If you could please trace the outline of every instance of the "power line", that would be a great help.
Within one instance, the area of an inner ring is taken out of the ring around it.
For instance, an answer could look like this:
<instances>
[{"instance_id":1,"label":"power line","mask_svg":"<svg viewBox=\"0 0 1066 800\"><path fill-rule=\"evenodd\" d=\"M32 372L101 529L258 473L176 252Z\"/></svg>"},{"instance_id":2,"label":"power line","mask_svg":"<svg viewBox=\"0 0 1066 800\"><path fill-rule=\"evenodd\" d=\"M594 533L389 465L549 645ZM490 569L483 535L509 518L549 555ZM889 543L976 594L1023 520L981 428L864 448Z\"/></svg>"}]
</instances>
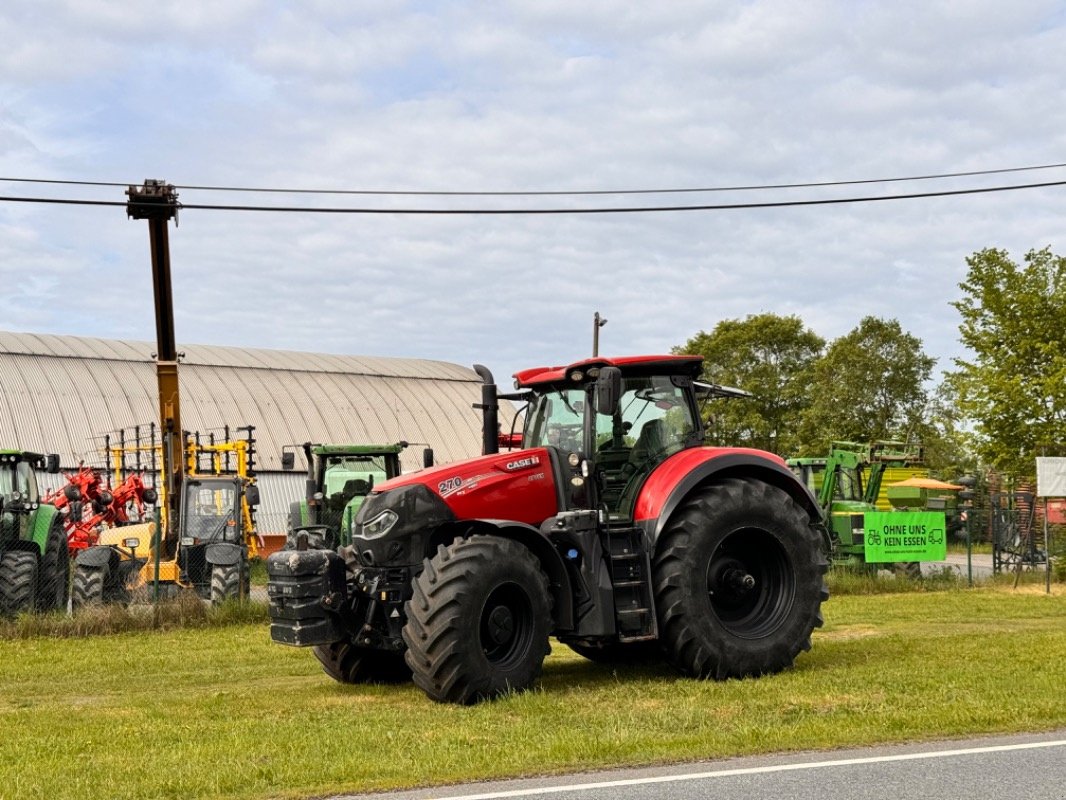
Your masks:
<instances>
[{"instance_id":1,"label":"power line","mask_svg":"<svg viewBox=\"0 0 1066 800\"><path fill-rule=\"evenodd\" d=\"M701 187L626 189L616 190L572 190L464 191L345 189L310 189L201 185L175 185L176 189L192 191L216 191L220 192L380 196L490 196L507 197L532 196L584 196L707 193L734 191L753 191L775 189L816 188L937 180L962 177L972 177L1055 169L1066 167L1066 163L1049 164L982 170L952 172L896 177L810 182ZM126 182L85 181L7 177L0 177L0 182L101 187L125 187L132 184Z\"/></svg>"},{"instance_id":2,"label":"power line","mask_svg":"<svg viewBox=\"0 0 1066 800\"><path fill-rule=\"evenodd\" d=\"M692 211L714 211L852 204L980 194L1064 186L1064 181L1058 181L1027 184L876 196L744 203L657 206L580 208L486 209L439 209L419 208L397 209L350 207L269 206L200 204L178 204L179 210L195 210L330 214L474 216L481 215L564 215L646 213ZM132 202L0 196L0 202L9 202L124 207L141 204Z\"/></svg>"}]
</instances>

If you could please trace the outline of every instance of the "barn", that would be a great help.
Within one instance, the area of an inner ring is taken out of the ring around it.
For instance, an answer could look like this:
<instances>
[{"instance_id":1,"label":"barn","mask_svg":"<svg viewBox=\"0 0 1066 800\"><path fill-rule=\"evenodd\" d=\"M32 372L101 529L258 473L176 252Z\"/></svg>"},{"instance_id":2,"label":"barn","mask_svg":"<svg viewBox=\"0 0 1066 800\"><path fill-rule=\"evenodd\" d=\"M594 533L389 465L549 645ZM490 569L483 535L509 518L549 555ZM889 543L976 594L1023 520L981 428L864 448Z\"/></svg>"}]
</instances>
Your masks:
<instances>
[{"instance_id":1,"label":"barn","mask_svg":"<svg viewBox=\"0 0 1066 800\"><path fill-rule=\"evenodd\" d=\"M451 363L419 359L327 354L189 344L179 345L182 427L221 438L225 428L253 426L261 501L257 522L261 533L284 532L289 504L304 493L302 457L298 457L296 473L281 470L282 448L305 442L378 444L405 441L413 444L401 456L404 471L421 468L423 448L432 446L437 464L477 455L481 446L481 418L472 405L480 401L480 380L471 368ZM106 465L105 435L159 421L154 343L73 336L0 332L0 447L59 453L62 469ZM504 425L510 425L510 410L500 409ZM47 476L54 483L62 483L62 476Z\"/></svg>"}]
</instances>

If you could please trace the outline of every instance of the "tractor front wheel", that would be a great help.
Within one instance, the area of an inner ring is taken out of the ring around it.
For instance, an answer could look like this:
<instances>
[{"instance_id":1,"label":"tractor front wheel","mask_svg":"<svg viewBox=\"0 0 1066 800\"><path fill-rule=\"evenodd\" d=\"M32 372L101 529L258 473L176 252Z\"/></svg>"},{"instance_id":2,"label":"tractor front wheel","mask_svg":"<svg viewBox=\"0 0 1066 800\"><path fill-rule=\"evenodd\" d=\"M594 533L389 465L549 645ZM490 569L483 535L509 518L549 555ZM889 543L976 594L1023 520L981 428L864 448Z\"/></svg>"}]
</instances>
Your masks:
<instances>
[{"instance_id":1,"label":"tractor front wheel","mask_svg":"<svg viewBox=\"0 0 1066 800\"><path fill-rule=\"evenodd\" d=\"M78 608L84 606L102 605L104 601L105 585L110 573L109 567L93 567L75 564L72 587L72 608Z\"/></svg>"},{"instance_id":2,"label":"tractor front wheel","mask_svg":"<svg viewBox=\"0 0 1066 800\"><path fill-rule=\"evenodd\" d=\"M38 561L37 553L26 551L10 551L0 555L0 615L12 615L22 612L33 612L37 607Z\"/></svg>"},{"instance_id":3,"label":"tractor front wheel","mask_svg":"<svg viewBox=\"0 0 1066 800\"><path fill-rule=\"evenodd\" d=\"M653 569L660 636L669 661L682 673L701 678L725 679L777 672L790 666L801 651L809 650L812 630L822 624L820 604L829 597L823 580L828 566L819 533L805 512L785 491L754 479L729 479L696 491L673 514L660 536Z\"/></svg>"},{"instance_id":4,"label":"tractor front wheel","mask_svg":"<svg viewBox=\"0 0 1066 800\"><path fill-rule=\"evenodd\" d=\"M338 682L349 684L374 683L397 683L409 680L412 674L405 662L403 653L371 649L357 646L348 642L336 642L329 645L320 645L312 648L315 656L320 662L325 673Z\"/></svg>"},{"instance_id":5,"label":"tractor front wheel","mask_svg":"<svg viewBox=\"0 0 1066 800\"><path fill-rule=\"evenodd\" d=\"M228 565L213 564L211 571L210 601L213 606L229 600L242 600L247 599L249 592L249 570L247 560L242 558L236 564Z\"/></svg>"},{"instance_id":6,"label":"tractor front wheel","mask_svg":"<svg viewBox=\"0 0 1066 800\"><path fill-rule=\"evenodd\" d=\"M530 687L540 673L544 658L549 653L550 599L547 578L533 554L519 543L494 536L477 535L440 547L415 581L413 598L405 604L407 619L402 635L408 647L406 659L415 683L436 701L469 704Z\"/></svg>"},{"instance_id":7,"label":"tractor front wheel","mask_svg":"<svg viewBox=\"0 0 1066 800\"><path fill-rule=\"evenodd\" d=\"M57 514L53 519L48 535L44 554L41 560L38 587L38 608L43 611L61 610L65 611L69 595L70 571L70 562L67 538L61 517Z\"/></svg>"}]
</instances>

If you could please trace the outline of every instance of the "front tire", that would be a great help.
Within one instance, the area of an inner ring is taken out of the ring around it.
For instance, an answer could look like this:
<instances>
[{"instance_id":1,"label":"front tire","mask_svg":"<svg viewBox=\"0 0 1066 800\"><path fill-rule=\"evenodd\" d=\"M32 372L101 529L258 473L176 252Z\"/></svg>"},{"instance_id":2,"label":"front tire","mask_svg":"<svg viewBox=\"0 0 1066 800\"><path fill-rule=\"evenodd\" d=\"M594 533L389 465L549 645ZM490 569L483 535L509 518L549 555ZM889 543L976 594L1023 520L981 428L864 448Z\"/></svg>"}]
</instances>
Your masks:
<instances>
[{"instance_id":1,"label":"front tire","mask_svg":"<svg viewBox=\"0 0 1066 800\"><path fill-rule=\"evenodd\" d=\"M13 615L23 612L32 612L36 610L39 565L36 553L25 551L10 551L0 555L0 615Z\"/></svg>"},{"instance_id":2,"label":"front tire","mask_svg":"<svg viewBox=\"0 0 1066 800\"><path fill-rule=\"evenodd\" d=\"M397 683L409 680L412 674L405 662L403 653L369 649L346 642L337 642L327 645L319 645L312 648L314 654L321 664L324 672L338 682L348 684L381 683Z\"/></svg>"},{"instance_id":3,"label":"front tire","mask_svg":"<svg viewBox=\"0 0 1066 800\"><path fill-rule=\"evenodd\" d=\"M407 622L402 633L408 648L406 659L415 683L437 702L468 704L529 688L540 674L544 657L549 653L550 599L547 579L533 553L519 543L493 536L475 536L440 547L415 581L413 598L405 604Z\"/></svg>"},{"instance_id":4,"label":"front tire","mask_svg":"<svg viewBox=\"0 0 1066 800\"><path fill-rule=\"evenodd\" d=\"M77 608L85 606L98 606L104 603L105 588L110 572L109 567L89 567L75 564L72 587L72 607Z\"/></svg>"},{"instance_id":5,"label":"front tire","mask_svg":"<svg viewBox=\"0 0 1066 800\"><path fill-rule=\"evenodd\" d=\"M234 565L212 565L210 591L210 601L212 605L217 605L228 600L242 600L247 599L249 592L249 573L246 559L241 559Z\"/></svg>"},{"instance_id":6,"label":"front tire","mask_svg":"<svg viewBox=\"0 0 1066 800\"><path fill-rule=\"evenodd\" d=\"M669 661L681 672L694 677L722 679L774 673L791 666L798 654L810 649L812 629L823 625L819 606L828 596L823 577L828 568L821 537L806 513L785 491L753 479L729 479L694 492L672 516L660 536L653 571L660 636Z\"/></svg>"}]
</instances>

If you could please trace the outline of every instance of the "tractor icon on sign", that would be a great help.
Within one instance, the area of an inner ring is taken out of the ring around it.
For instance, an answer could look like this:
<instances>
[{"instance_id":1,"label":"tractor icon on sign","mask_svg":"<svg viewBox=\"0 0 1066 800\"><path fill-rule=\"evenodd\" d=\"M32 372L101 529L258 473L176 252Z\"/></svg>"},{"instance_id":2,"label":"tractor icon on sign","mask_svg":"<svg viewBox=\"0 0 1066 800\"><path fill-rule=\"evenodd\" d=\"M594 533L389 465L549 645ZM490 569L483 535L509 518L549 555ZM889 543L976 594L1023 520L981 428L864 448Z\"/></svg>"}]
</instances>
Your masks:
<instances>
[{"instance_id":1,"label":"tractor icon on sign","mask_svg":"<svg viewBox=\"0 0 1066 800\"><path fill-rule=\"evenodd\" d=\"M881 544L881 538L879 533L875 530L871 530L866 533L865 541L870 545L874 547L879 547Z\"/></svg>"}]
</instances>

